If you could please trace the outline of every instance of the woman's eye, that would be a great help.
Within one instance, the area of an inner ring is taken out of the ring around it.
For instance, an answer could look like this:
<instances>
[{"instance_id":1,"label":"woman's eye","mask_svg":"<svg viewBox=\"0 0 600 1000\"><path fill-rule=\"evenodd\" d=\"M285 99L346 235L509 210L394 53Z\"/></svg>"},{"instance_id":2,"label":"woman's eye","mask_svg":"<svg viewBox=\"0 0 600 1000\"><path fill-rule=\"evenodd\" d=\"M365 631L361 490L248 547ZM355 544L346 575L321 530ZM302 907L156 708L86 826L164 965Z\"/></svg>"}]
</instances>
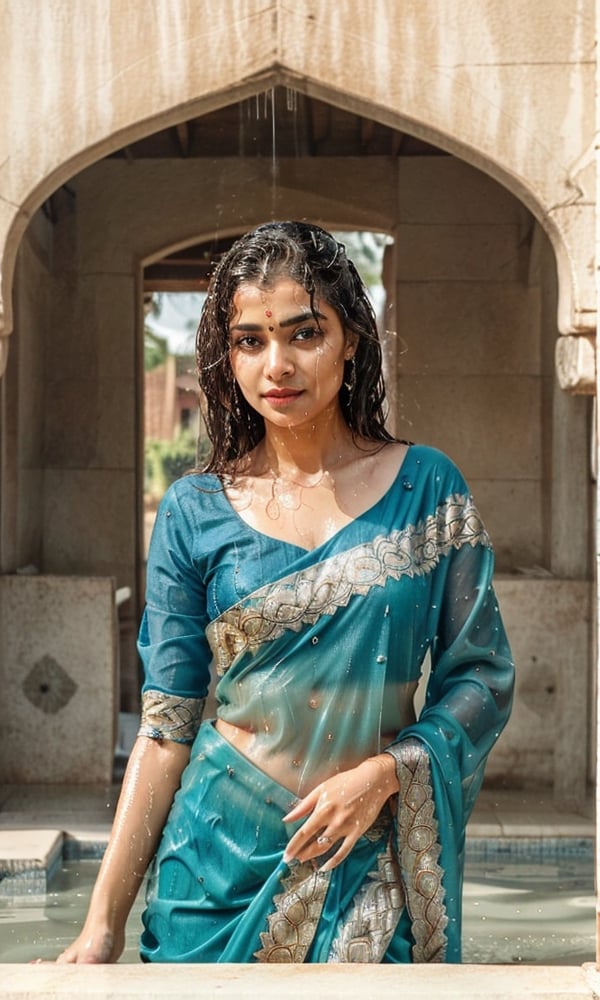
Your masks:
<instances>
[{"instance_id":1,"label":"woman's eye","mask_svg":"<svg viewBox=\"0 0 600 1000\"><path fill-rule=\"evenodd\" d=\"M312 339L320 334L320 330L315 327L305 327L307 328L302 328L296 331L294 335L294 339L302 341L307 341Z\"/></svg>"},{"instance_id":2,"label":"woman's eye","mask_svg":"<svg viewBox=\"0 0 600 1000\"><path fill-rule=\"evenodd\" d=\"M258 339L250 334L246 334L235 339L232 343L232 348L252 349L256 347L259 343Z\"/></svg>"}]
</instances>

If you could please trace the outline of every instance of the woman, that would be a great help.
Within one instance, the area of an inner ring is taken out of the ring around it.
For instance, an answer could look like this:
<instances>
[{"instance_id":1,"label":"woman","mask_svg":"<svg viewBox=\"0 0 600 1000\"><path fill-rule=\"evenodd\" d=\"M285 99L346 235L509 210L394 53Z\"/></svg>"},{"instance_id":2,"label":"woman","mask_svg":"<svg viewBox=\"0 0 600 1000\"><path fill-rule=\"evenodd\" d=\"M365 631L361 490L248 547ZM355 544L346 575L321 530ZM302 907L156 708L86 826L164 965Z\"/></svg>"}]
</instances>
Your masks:
<instances>
[{"instance_id":1,"label":"woman","mask_svg":"<svg viewBox=\"0 0 600 1000\"><path fill-rule=\"evenodd\" d=\"M481 782L486 758L509 714L514 670L492 587L493 556L490 543L462 476L441 452L393 440L384 427L380 344L367 293L343 246L316 225L272 222L241 238L215 269L198 330L196 355L213 452L204 473L185 477L168 490L157 517L148 564L147 604L138 642L145 669L141 728L127 770L113 830L82 933L59 959L66 962L115 962L123 948L125 920L152 857L141 950L145 962L372 962L459 961L462 869L466 822ZM426 653L432 665L424 710L416 721L413 699ZM217 675L217 719L200 722L211 671Z\"/></svg>"}]
</instances>

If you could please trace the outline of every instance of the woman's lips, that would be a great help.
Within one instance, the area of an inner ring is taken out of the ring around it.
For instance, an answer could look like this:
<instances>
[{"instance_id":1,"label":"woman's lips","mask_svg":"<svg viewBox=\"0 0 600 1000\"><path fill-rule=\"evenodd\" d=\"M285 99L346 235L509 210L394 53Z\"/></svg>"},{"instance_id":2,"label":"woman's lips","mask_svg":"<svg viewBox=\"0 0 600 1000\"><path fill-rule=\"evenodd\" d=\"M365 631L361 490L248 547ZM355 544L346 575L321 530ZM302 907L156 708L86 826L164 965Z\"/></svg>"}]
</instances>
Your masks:
<instances>
[{"instance_id":1,"label":"woman's lips","mask_svg":"<svg viewBox=\"0 0 600 1000\"><path fill-rule=\"evenodd\" d=\"M286 389L272 389L263 394L263 398L270 402L272 405L279 406L283 406L296 400L302 394L302 390L298 389L284 388Z\"/></svg>"}]
</instances>

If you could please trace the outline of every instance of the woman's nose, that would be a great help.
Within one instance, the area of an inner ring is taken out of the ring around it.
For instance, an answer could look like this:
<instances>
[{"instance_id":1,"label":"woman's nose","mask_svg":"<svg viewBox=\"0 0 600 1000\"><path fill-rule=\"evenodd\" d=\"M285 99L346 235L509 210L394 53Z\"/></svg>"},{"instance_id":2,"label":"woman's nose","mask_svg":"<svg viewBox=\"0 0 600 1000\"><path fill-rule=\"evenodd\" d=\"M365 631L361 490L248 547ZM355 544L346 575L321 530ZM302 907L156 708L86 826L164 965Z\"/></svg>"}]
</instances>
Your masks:
<instances>
[{"instance_id":1,"label":"woman's nose","mask_svg":"<svg viewBox=\"0 0 600 1000\"><path fill-rule=\"evenodd\" d=\"M293 364L288 350L287 345L281 344L274 340L268 346L265 362L265 370L267 377L275 380L290 374L293 368Z\"/></svg>"}]
</instances>

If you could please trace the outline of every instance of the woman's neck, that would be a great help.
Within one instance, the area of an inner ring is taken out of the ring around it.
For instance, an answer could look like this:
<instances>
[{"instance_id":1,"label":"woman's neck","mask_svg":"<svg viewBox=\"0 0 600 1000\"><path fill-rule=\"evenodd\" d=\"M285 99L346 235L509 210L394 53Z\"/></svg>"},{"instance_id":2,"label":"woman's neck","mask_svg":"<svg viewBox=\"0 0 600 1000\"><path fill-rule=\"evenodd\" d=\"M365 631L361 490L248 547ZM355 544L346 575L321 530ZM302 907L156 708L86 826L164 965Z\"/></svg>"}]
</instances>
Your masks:
<instances>
[{"instance_id":1,"label":"woman's neck","mask_svg":"<svg viewBox=\"0 0 600 1000\"><path fill-rule=\"evenodd\" d=\"M330 421L326 427L292 428L286 429L267 427L265 437L255 451L255 465L256 474L270 473L282 477L301 475L313 476L319 473L329 471L344 463L352 456L356 454L357 446L351 431L341 416L339 421Z\"/></svg>"}]
</instances>

